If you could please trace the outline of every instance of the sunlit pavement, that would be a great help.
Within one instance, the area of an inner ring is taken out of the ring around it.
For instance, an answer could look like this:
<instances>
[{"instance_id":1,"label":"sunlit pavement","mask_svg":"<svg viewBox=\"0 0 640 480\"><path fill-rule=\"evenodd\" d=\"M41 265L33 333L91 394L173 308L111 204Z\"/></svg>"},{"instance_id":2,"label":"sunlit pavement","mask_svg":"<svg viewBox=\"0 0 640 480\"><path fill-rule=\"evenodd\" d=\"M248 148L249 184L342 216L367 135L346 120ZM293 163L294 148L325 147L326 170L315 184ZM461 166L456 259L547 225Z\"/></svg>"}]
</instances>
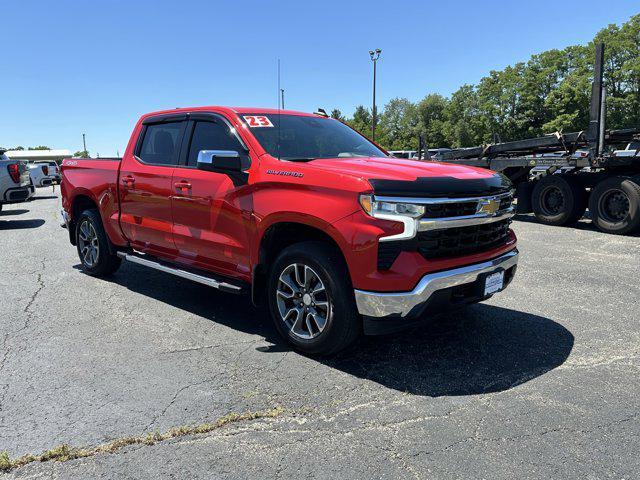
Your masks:
<instances>
[{"instance_id":1,"label":"sunlit pavement","mask_svg":"<svg viewBox=\"0 0 640 480\"><path fill-rule=\"evenodd\" d=\"M310 358L291 351L279 341L266 313L250 307L247 299L229 295L168 275L127 263L109 280L92 278L80 272L75 248L69 245L67 231L59 227L60 199L46 188L30 203L6 206L0 216L0 446L12 459L28 453L36 455L64 443L86 448L151 432L165 432L176 427L220 423L205 434L181 435L149 445L140 443L66 462L33 462L4 474L9 478L281 478L635 478L640 470L640 378L640 238L612 236L596 232L586 220L577 228L548 227L523 219L513 222L520 241L521 262L513 285L490 301L447 316L428 326L394 336L367 338L350 351L330 360Z\"/></svg>"}]
</instances>

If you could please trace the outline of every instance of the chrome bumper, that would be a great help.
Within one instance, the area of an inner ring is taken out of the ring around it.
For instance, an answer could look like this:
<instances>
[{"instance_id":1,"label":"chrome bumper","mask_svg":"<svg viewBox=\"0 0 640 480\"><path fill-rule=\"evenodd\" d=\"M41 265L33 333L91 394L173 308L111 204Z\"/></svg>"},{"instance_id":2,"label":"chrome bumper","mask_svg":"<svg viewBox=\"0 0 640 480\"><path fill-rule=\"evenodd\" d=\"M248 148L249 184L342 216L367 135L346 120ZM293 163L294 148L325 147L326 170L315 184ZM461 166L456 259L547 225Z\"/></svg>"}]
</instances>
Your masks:
<instances>
[{"instance_id":1,"label":"chrome bumper","mask_svg":"<svg viewBox=\"0 0 640 480\"><path fill-rule=\"evenodd\" d=\"M475 282L480 275L501 269L506 270L517 265L519 252L515 249L508 253L489 261L449 270L425 275L412 291L387 293L365 291L355 289L355 296L357 307L360 314L369 317L407 317L418 306L427 302L435 292L452 287Z\"/></svg>"}]
</instances>

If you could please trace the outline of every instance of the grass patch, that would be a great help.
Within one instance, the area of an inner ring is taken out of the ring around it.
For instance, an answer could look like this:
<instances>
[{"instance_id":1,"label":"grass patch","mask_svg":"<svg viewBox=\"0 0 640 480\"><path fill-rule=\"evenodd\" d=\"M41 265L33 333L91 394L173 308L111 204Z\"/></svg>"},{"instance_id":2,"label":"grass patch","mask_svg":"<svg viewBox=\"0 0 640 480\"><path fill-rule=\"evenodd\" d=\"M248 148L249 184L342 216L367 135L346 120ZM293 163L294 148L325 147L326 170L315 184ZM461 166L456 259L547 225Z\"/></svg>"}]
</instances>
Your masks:
<instances>
[{"instance_id":1,"label":"grass patch","mask_svg":"<svg viewBox=\"0 0 640 480\"><path fill-rule=\"evenodd\" d=\"M202 434L211 432L228 424L265 418L276 418L285 412L284 408L279 406L271 409L241 413L230 413L218 419L212 423L205 423L197 425L187 425L172 428L163 433L157 432L117 439L94 447L84 448L74 447L67 444L63 444L37 455L28 454L12 459L6 451L0 452L0 472L7 472L34 462L40 462L57 461L61 462L103 454L114 453L127 446L134 445L151 445L174 438L185 436Z\"/></svg>"}]
</instances>

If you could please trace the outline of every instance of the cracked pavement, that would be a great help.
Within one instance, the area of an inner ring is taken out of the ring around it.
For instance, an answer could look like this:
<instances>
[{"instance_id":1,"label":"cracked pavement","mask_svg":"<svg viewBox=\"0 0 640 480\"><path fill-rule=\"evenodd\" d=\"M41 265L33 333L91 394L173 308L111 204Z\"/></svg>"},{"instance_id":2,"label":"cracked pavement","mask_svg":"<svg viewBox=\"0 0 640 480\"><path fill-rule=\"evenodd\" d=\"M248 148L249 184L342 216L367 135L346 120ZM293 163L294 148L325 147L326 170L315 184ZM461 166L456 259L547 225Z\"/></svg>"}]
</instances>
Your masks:
<instances>
[{"instance_id":1,"label":"cracked pavement","mask_svg":"<svg viewBox=\"0 0 640 480\"><path fill-rule=\"evenodd\" d=\"M4 478L246 478L250 476L294 478L638 478L640 470L639 368L640 364L640 237L613 237L595 231L585 219L576 229L538 225L525 216L514 222L523 255L517 276L510 288L486 303L444 316L430 325L392 336L365 338L352 350L331 359L314 359L292 352L279 341L266 313L249 306L247 300L126 262L110 280L92 278L80 273L76 251L59 225L60 198L41 188L35 201L5 207L0 216L0 448L14 457L29 453L37 454L63 443L81 447L178 426L214 422L228 413L256 411L281 406L287 410L280 417L232 423L207 434L181 437L151 445L133 445L116 452L65 462L33 463L0 476Z\"/></svg>"}]
</instances>

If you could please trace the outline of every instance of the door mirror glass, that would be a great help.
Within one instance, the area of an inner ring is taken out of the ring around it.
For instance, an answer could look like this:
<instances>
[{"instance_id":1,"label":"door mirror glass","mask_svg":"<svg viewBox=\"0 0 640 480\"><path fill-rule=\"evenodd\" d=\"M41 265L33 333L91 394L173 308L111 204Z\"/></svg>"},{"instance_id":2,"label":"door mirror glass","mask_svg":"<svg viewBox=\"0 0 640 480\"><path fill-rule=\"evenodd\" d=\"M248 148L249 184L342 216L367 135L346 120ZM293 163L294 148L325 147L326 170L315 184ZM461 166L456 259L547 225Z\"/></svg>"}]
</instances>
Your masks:
<instances>
[{"instance_id":1,"label":"door mirror glass","mask_svg":"<svg viewBox=\"0 0 640 480\"><path fill-rule=\"evenodd\" d=\"M197 159L197 168L201 170L212 171L242 171L242 160L241 155L238 151L224 150L200 150Z\"/></svg>"}]
</instances>

